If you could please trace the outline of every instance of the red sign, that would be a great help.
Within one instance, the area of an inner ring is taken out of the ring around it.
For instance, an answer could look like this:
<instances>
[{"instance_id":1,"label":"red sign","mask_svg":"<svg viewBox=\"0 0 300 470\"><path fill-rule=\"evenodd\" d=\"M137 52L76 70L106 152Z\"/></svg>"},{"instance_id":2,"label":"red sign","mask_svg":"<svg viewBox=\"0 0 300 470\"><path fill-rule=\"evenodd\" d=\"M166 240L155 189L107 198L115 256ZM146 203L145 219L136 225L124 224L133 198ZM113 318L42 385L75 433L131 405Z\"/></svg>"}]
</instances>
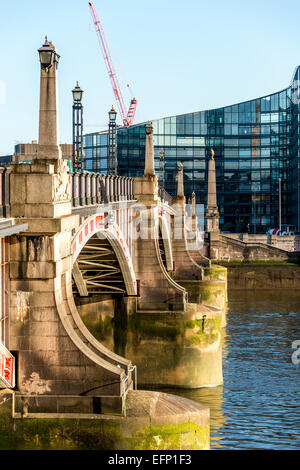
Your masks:
<instances>
[{"instance_id":1,"label":"red sign","mask_svg":"<svg viewBox=\"0 0 300 470\"><path fill-rule=\"evenodd\" d=\"M94 215L85 221L83 225L80 228L72 243L72 252L74 261L76 260L81 250L88 240L90 238L96 233L99 229L104 227L104 215Z\"/></svg>"},{"instance_id":2,"label":"red sign","mask_svg":"<svg viewBox=\"0 0 300 470\"><path fill-rule=\"evenodd\" d=\"M13 355L0 343L0 387L9 388L14 388L15 384L15 359Z\"/></svg>"}]
</instances>

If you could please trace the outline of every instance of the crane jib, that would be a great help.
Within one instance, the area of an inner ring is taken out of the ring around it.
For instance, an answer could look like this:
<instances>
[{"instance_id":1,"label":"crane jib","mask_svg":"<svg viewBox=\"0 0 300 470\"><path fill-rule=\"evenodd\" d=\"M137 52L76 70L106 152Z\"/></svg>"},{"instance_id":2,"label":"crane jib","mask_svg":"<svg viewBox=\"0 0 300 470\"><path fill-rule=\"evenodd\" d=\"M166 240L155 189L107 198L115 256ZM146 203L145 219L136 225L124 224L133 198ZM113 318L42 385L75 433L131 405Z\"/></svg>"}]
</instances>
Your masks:
<instances>
[{"instance_id":1,"label":"crane jib","mask_svg":"<svg viewBox=\"0 0 300 470\"><path fill-rule=\"evenodd\" d=\"M97 13L93 2L89 2L94 23L97 35L102 51L106 65L108 73L119 110L124 126L130 126L133 122L138 102L137 98L133 98L130 103L129 109L126 115L125 107L123 98L111 57L106 37L105 38L104 30Z\"/></svg>"}]
</instances>

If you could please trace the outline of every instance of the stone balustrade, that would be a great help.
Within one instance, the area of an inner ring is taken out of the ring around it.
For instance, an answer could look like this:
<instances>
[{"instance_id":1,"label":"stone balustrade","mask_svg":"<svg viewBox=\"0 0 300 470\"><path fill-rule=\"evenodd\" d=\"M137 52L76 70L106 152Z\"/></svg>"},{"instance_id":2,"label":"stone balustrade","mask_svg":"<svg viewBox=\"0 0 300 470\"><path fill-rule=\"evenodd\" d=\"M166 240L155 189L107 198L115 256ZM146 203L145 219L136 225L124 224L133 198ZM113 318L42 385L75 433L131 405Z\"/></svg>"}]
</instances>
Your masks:
<instances>
[{"instance_id":1,"label":"stone balustrade","mask_svg":"<svg viewBox=\"0 0 300 470\"><path fill-rule=\"evenodd\" d=\"M9 168L0 167L0 218L9 218L10 216L10 177L11 169Z\"/></svg>"},{"instance_id":2,"label":"stone balustrade","mask_svg":"<svg viewBox=\"0 0 300 470\"><path fill-rule=\"evenodd\" d=\"M108 203L122 201L129 201L134 199L134 178L123 177L119 176L85 172L80 173L74 172L75 173L70 173L72 181L72 203L73 207L86 206L104 203Z\"/></svg>"},{"instance_id":3,"label":"stone balustrade","mask_svg":"<svg viewBox=\"0 0 300 470\"><path fill-rule=\"evenodd\" d=\"M72 184L72 207L78 207L122 201L129 201L134 200L134 178L88 172L70 172ZM10 217L10 178L11 168L7 167L0 167L0 217L6 218ZM159 188L159 197L166 203L172 204L172 198L163 188Z\"/></svg>"}]
</instances>

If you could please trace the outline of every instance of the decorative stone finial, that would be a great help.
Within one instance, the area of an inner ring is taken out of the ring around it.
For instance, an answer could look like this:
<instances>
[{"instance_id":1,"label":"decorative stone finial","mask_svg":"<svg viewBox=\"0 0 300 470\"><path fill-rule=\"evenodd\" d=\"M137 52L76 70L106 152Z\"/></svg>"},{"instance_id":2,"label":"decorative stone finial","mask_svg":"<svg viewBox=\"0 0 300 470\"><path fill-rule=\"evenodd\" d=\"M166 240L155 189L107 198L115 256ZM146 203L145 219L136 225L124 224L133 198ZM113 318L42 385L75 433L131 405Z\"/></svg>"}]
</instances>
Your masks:
<instances>
[{"instance_id":1,"label":"decorative stone finial","mask_svg":"<svg viewBox=\"0 0 300 470\"><path fill-rule=\"evenodd\" d=\"M145 160L145 165L144 176L153 176L155 175L154 162L154 157L153 136L153 126L151 121L147 121L145 128L146 132L146 139Z\"/></svg>"},{"instance_id":2,"label":"decorative stone finial","mask_svg":"<svg viewBox=\"0 0 300 470\"><path fill-rule=\"evenodd\" d=\"M153 126L151 121L148 121L146 124L146 133L147 135L152 134L153 134Z\"/></svg>"},{"instance_id":3,"label":"decorative stone finial","mask_svg":"<svg viewBox=\"0 0 300 470\"><path fill-rule=\"evenodd\" d=\"M194 191L192 194L192 228L193 232L196 232L197 230L197 224L196 207L196 196Z\"/></svg>"},{"instance_id":4,"label":"decorative stone finial","mask_svg":"<svg viewBox=\"0 0 300 470\"><path fill-rule=\"evenodd\" d=\"M192 208L193 212L195 212L196 200L196 196L194 191L192 194Z\"/></svg>"},{"instance_id":5,"label":"decorative stone finial","mask_svg":"<svg viewBox=\"0 0 300 470\"><path fill-rule=\"evenodd\" d=\"M206 232L219 232L219 213L217 204L216 183L216 175L214 155L215 155L213 148L210 153L211 157L209 161L208 170L208 191L207 198L206 221Z\"/></svg>"},{"instance_id":6,"label":"decorative stone finial","mask_svg":"<svg viewBox=\"0 0 300 470\"><path fill-rule=\"evenodd\" d=\"M180 162L178 165L178 180L177 193L177 197L184 197L184 191L183 174L183 164Z\"/></svg>"}]
</instances>

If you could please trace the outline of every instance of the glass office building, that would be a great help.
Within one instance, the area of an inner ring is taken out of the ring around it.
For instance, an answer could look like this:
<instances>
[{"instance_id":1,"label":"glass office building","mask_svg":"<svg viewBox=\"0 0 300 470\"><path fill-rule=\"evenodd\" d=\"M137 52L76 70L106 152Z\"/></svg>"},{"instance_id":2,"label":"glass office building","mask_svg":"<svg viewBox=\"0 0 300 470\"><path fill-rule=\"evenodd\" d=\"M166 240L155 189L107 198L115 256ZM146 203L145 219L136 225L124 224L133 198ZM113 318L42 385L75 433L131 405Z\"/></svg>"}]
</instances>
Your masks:
<instances>
[{"instance_id":1,"label":"glass office building","mask_svg":"<svg viewBox=\"0 0 300 470\"><path fill-rule=\"evenodd\" d=\"M299 158L299 128L300 122L299 101L300 66L295 72L290 86L283 90L260 98L221 108L164 118L153 121L154 130L155 164L158 177L162 179L162 166L159 153L164 152L165 157L164 186L171 195L176 195L176 178L178 163L183 163L185 192L188 199L195 191L197 203L206 204L209 151L212 147L215 152L218 203L220 215L220 224L224 230L237 231L265 232L267 228L278 226L280 213L282 225L288 225L292 229L299 230L300 195ZM144 168L145 142L145 122L126 128L118 128L117 145L118 174L126 176L142 176ZM106 132L85 135L84 139L86 170L107 172L108 137Z\"/></svg>"}]
</instances>

